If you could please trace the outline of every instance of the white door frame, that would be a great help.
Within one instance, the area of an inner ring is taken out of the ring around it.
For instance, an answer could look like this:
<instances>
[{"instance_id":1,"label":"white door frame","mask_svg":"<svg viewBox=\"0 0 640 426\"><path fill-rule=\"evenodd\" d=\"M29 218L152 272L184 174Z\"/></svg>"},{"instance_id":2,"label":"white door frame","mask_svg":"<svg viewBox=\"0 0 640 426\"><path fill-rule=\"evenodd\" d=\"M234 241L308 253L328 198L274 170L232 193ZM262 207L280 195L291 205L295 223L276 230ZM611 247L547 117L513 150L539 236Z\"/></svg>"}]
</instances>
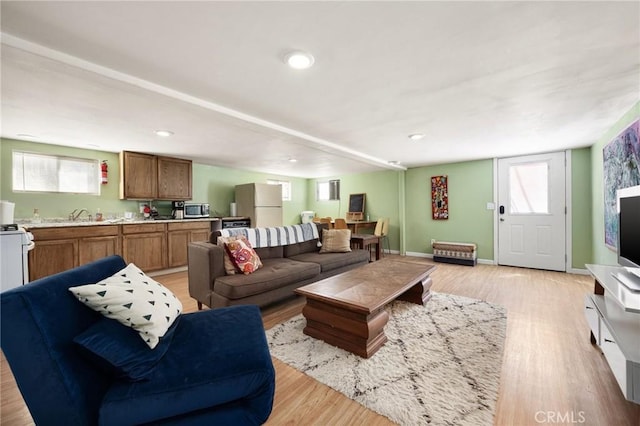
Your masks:
<instances>
[{"instance_id":1,"label":"white door frame","mask_svg":"<svg viewBox=\"0 0 640 426\"><path fill-rule=\"evenodd\" d=\"M576 273L582 273L582 270L577 270L573 269L572 264L572 188L571 172L572 166L571 158L572 150L565 150L565 203L567 210L565 217L565 251L566 255L565 272ZM498 158L493 158L493 204L494 208L493 217L493 239L494 245L493 264L498 266L498 254L499 244L498 237L499 217L497 209L498 203Z\"/></svg>"}]
</instances>

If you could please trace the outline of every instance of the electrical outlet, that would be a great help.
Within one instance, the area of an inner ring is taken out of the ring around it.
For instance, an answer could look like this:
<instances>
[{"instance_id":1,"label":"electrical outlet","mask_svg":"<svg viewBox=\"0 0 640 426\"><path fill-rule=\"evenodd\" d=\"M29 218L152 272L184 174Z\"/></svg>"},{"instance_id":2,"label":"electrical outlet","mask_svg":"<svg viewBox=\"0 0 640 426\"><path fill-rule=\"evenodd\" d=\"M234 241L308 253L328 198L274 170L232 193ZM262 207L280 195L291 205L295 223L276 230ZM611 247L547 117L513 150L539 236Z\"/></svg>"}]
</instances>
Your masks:
<instances>
[{"instance_id":1,"label":"electrical outlet","mask_svg":"<svg viewBox=\"0 0 640 426\"><path fill-rule=\"evenodd\" d=\"M435 239L431 239L431 243L432 247L433 245L436 241Z\"/></svg>"}]
</instances>

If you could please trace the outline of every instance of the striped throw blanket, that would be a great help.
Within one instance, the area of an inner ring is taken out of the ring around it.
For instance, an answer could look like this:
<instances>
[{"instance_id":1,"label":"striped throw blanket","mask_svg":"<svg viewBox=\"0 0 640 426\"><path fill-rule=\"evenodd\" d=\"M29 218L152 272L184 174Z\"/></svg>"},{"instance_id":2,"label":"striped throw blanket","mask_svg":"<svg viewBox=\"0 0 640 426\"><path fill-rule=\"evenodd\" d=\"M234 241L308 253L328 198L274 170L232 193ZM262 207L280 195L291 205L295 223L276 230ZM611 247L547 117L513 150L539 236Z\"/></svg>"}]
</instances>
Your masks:
<instances>
[{"instance_id":1,"label":"striped throw blanket","mask_svg":"<svg viewBox=\"0 0 640 426\"><path fill-rule=\"evenodd\" d=\"M222 236L229 236L244 235L254 248L271 247L279 246L303 242L319 238L318 228L315 223L304 223L306 224L279 227L257 228L238 228L224 229L220 231Z\"/></svg>"}]
</instances>

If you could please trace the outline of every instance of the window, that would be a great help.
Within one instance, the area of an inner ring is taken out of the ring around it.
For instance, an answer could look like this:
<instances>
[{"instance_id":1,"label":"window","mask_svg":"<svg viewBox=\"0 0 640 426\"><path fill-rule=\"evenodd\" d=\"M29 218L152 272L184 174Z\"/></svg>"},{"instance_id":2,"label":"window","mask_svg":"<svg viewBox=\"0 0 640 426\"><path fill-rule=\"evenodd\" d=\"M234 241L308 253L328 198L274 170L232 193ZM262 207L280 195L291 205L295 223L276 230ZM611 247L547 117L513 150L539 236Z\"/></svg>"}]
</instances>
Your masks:
<instances>
[{"instance_id":1,"label":"window","mask_svg":"<svg viewBox=\"0 0 640 426\"><path fill-rule=\"evenodd\" d=\"M282 187L282 200L285 201L291 201L291 184L289 181L273 180L267 180L267 183L273 185L281 185Z\"/></svg>"},{"instance_id":2,"label":"window","mask_svg":"<svg viewBox=\"0 0 640 426\"><path fill-rule=\"evenodd\" d=\"M328 180L330 181L317 182L316 193L318 201L339 200L340 198L340 180Z\"/></svg>"},{"instance_id":3,"label":"window","mask_svg":"<svg viewBox=\"0 0 640 426\"><path fill-rule=\"evenodd\" d=\"M51 192L78 193L100 195L100 166L98 160L75 158L24 152L14 151L12 159L13 169L13 192Z\"/></svg>"},{"instance_id":4,"label":"window","mask_svg":"<svg viewBox=\"0 0 640 426\"><path fill-rule=\"evenodd\" d=\"M515 214L545 214L549 213L548 203L548 190L549 186L548 181L548 172L549 166L547 162L530 163L510 166L509 171L510 213Z\"/></svg>"}]
</instances>

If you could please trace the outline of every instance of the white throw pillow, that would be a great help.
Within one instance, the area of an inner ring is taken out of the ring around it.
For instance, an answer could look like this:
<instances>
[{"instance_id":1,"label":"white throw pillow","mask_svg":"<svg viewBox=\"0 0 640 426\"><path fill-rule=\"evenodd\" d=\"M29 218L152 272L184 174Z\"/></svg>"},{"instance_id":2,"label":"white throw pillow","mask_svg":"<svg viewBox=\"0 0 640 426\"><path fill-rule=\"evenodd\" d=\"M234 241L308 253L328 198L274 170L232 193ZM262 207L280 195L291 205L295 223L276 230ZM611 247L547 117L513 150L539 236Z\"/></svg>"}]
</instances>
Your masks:
<instances>
[{"instance_id":1,"label":"white throw pillow","mask_svg":"<svg viewBox=\"0 0 640 426\"><path fill-rule=\"evenodd\" d=\"M97 283L68 288L79 301L108 318L114 319L124 325L135 329L148 346L153 349L182 311L182 304L170 290L146 275L136 266L132 263L112 276Z\"/></svg>"},{"instance_id":2,"label":"white throw pillow","mask_svg":"<svg viewBox=\"0 0 640 426\"><path fill-rule=\"evenodd\" d=\"M322 245L319 253L338 253L351 252L350 242L351 236L351 231L348 229L325 229L322 233Z\"/></svg>"}]
</instances>

